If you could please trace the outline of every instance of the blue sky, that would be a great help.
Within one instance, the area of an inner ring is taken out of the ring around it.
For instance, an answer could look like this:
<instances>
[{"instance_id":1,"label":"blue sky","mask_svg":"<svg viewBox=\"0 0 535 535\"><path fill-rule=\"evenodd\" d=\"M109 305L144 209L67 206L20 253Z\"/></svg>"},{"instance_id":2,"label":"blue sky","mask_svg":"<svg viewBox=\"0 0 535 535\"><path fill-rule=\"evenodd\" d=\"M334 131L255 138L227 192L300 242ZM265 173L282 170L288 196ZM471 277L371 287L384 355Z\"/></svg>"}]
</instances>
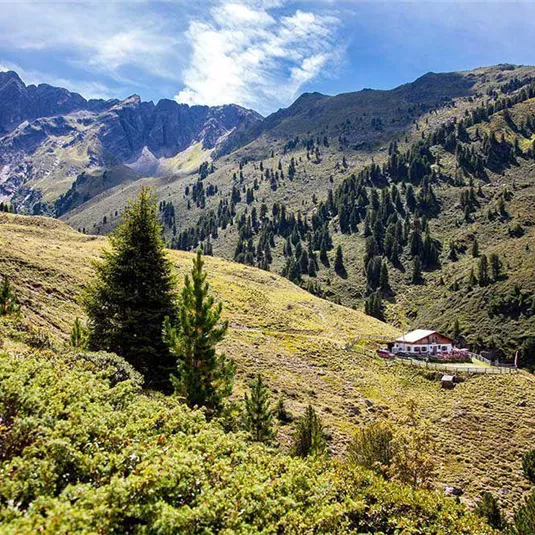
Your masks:
<instances>
[{"instance_id":1,"label":"blue sky","mask_svg":"<svg viewBox=\"0 0 535 535\"><path fill-rule=\"evenodd\" d=\"M0 0L0 70L15 69L27 83L48 83L65 87L88 97L123 98L137 92L145 100L172 98L184 103L215 105L234 102L266 114L288 105L304 91L318 91L329 94L358 90L367 87L387 89L412 80L428 71L443 72L499 63L535 64L535 2L389 2L338 0L307 1L277 0L136 1L50 2L44 0L9 2Z\"/></svg>"}]
</instances>

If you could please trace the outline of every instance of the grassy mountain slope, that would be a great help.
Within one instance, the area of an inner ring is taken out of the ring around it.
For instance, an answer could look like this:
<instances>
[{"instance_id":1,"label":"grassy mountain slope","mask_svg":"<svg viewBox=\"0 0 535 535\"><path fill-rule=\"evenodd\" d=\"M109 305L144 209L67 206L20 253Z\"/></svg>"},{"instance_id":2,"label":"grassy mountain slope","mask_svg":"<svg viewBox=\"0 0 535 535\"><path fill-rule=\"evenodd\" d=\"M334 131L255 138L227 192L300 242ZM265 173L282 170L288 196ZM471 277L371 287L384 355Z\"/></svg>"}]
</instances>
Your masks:
<instances>
[{"instance_id":1,"label":"grassy mountain slope","mask_svg":"<svg viewBox=\"0 0 535 535\"><path fill-rule=\"evenodd\" d=\"M373 163L383 166L389 159L387 140L395 139L399 154L415 149L443 126L463 121L479 108L493 105L500 100L518 97L535 77L535 68L503 65L448 75L429 74L412 83L389 92L368 91L334 97L306 94L292 106L258 123L254 141L215 161L215 172L204 178L204 188L215 187L218 192L198 205L192 199L191 192L199 177L183 176L174 178L142 180L125 187L121 186L86 203L64 217L73 227L100 233L108 232L118 221L116 214L142 183L153 186L161 200L174 203L176 233L195 226L211 210L216 211L222 201L229 202L234 185L241 191L241 200L235 204L234 224L219 229L212 237L214 254L233 259L239 241L237 223L240 217L266 204L269 214L274 203L283 203L293 213L301 212L310 221L329 190L335 191L352 176ZM498 110L469 128L459 146L471 154L484 158L483 137L493 135L513 147L516 142L520 153L502 161L490 159L479 175L457 159L456 150L439 143L429 146L426 159L433 158L430 179L438 208L429 218L430 233L442 246L438 266L424 273L422 285L411 285L412 256L405 251L398 266L388 263L391 291L384 294L386 319L401 328L425 326L450 332L458 318L466 340L481 347L496 344L510 357L535 328L535 314L492 312L491 302L496 296L514 293L517 286L531 300L535 294L533 271L533 220L531 208L535 194L534 184L535 162L531 156L535 132L525 125L535 117L535 98L517 101L505 110ZM330 266L319 265L317 277L302 276L303 285L314 283L327 298L362 309L368 293L364 267L365 239L362 222L356 233L340 233L340 216L336 213L328 219L334 247L328 254ZM486 286L467 285L472 267L477 273L479 258L471 258L470 249L476 238L482 255L499 254L504 270L498 280ZM286 240L277 236L272 247L271 271L282 272L286 259L282 251ZM339 277L333 270L334 250L338 244L343 247L347 276ZM478 195L467 219L460 201L461 194L470 192L470 183ZM396 180L387 176L381 184L366 183L369 192L374 186L379 193ZM458 261L449 260L449 244L454 242L459 249ZM264 175L266 171L285 173L274 183ZM245 203L245 189L255 188L253 202ZM504 203L504 213L490 217L500 203ZM291 180L287 174L293 159L295 163L295 175ZM416 193L422 190L422 181L414 182ZM258 245L260 232L253 236L253 246ZM300 135L295 147L287 144ZM518 227L523 235L514 237ZM358 143L367 139L365 148Z\"/></svg>"},{"instance_id":2,"label":"grassy mountain slope","mask_svg":"<svg viewBox=\"0 0 535 535\"><path fill-rule=\"evenodd\" d=\"M240 397L247 381L258 371L264 374L275 398L282 398L293 415L300 414L308 402L316 406L332 436L331 448L343 452L348 436L360 425L383 416L396 420L404 413L408 400L415 399L421 413L430 420L439 458L438 482L463 488L467 501L473 501L483 489L499 494L502 503L511 508L526 486L521 473L519 456L535 439L535 395L532 382L523 375L469 377L452 391L442 390L436 375L390 363L344 348L345 344L357 338L362 346L372 346L385 336L396 336L399 331L359 312L316 298L275 274L216 258L206 258L209 281L214 292L225 304L224 313L230 322L229 334L221 347L239 364L235 395ZM84 316L77 303L77 296L91 273L91 259L97 257L105 243L102 238L79 234L57 220L7 215L0 215L0 272L12 279L23 305L23 324L18 326L34 344L44 344L48 336L58 344L65 340L75 316ZM10 335L9 326L1 326L5 350L16 353L23 350L20 339ZM170 251L180 276L190 269L192 254ZM293 424L281 426L280 437L283 444L288 441Z\"/></svg>"}]
</instances>

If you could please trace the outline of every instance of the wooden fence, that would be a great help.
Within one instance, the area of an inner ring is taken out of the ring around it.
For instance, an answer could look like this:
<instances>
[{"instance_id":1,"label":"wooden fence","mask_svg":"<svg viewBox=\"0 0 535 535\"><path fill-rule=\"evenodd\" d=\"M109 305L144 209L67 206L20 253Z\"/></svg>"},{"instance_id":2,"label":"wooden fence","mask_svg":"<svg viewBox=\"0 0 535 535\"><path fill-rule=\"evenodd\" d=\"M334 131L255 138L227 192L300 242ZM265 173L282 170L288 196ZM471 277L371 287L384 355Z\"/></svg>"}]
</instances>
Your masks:
<instances>
[{"instance_id":1,"label":"wooden fence","mask_svg":"<svg viewBox=\"0 0 535 535\"><path fill-rule=\"evenodd\" d=\"M413 365L428 369L440 371L446 371L452 373L465 373L488 374L504 374L517 373L518 371L516 368L492 366L469 366L449 364L434 363L412 359L404 359L395 357L396 362L400 362L406 365Z\"/></svg>"},{"instance_id":2,"label":"wooden fence","mask_svg":"<svg viewBox=\"0 0 535 535\"><path fill-rule=\"evenodd\" d=\"M518 373L517 369L512 367L484 366L465 366L450 364L434 363L415 359L408 357L404 358L398 357L382 358L373 350L368 349L354 345L348 345L346 348L364 356L375 358L386 361L392 361L409 366L415 366L432 370L454 373L496 374L503 374Z\"/></svg>"}]
</instances>

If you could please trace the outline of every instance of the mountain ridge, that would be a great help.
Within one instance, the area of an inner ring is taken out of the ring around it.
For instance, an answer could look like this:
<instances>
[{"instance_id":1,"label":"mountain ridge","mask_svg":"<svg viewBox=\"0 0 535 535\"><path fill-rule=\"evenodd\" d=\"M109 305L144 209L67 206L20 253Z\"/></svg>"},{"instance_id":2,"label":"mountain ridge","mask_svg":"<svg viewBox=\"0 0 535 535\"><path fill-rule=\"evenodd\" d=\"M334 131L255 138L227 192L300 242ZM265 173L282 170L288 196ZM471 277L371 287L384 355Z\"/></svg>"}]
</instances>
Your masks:
<instances>
[{"instance_id":1,"label":"mountain ridge","mask_svg":"<svg viewBox=\"0 0 535 535\"><path fill-rule=\"evenodd\" d=\"M233 104L221 106L191 106L166 99L156 102L143 102L137 94L122 100L87 100L76 93L44 84L27 86L15 72L0 73L0 197L28 204L27 208L32 211L32 204L54 201L65 192L82 172L121 165L134 165L145 149L156 159L170 159L199 142L206 158L218 143L243 121L252 122L260 120L261 116L255 112Z\"/></svg>"}]
</instances>

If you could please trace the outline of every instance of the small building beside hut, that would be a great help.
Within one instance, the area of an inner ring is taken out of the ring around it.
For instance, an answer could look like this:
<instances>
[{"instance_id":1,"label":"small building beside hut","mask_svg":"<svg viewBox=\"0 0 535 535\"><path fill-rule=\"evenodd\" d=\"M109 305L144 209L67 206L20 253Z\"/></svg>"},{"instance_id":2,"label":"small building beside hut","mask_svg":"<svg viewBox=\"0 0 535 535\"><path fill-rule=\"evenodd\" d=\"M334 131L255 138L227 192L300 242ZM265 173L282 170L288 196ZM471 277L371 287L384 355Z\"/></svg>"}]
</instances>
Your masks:
<instances>
[{"instance_id":1,"label":"small building beside hut","mask_svg":"<svg viewBox=\"0 0 535 535\"><path fill-rule=\"evenodd\" d=\"M436 331L428 330L418 329L405 334L395 340L391 346L391 352L395 354L398 353L403 353L419 355L421 354L428 355L438 355L449 354L454 350L453 339Z\"/></svg>"},{"instance_id":2,"label":"small building beside hut","mask_svg":"<svg viewBox=\"0 0 535 535\"><path fill-rule=\"evenodd\" d=\"M444 389L453 389L455 386L455 376L451 375L443 375L441 379L441 387Z\"/></svg>"}]
</instances>

